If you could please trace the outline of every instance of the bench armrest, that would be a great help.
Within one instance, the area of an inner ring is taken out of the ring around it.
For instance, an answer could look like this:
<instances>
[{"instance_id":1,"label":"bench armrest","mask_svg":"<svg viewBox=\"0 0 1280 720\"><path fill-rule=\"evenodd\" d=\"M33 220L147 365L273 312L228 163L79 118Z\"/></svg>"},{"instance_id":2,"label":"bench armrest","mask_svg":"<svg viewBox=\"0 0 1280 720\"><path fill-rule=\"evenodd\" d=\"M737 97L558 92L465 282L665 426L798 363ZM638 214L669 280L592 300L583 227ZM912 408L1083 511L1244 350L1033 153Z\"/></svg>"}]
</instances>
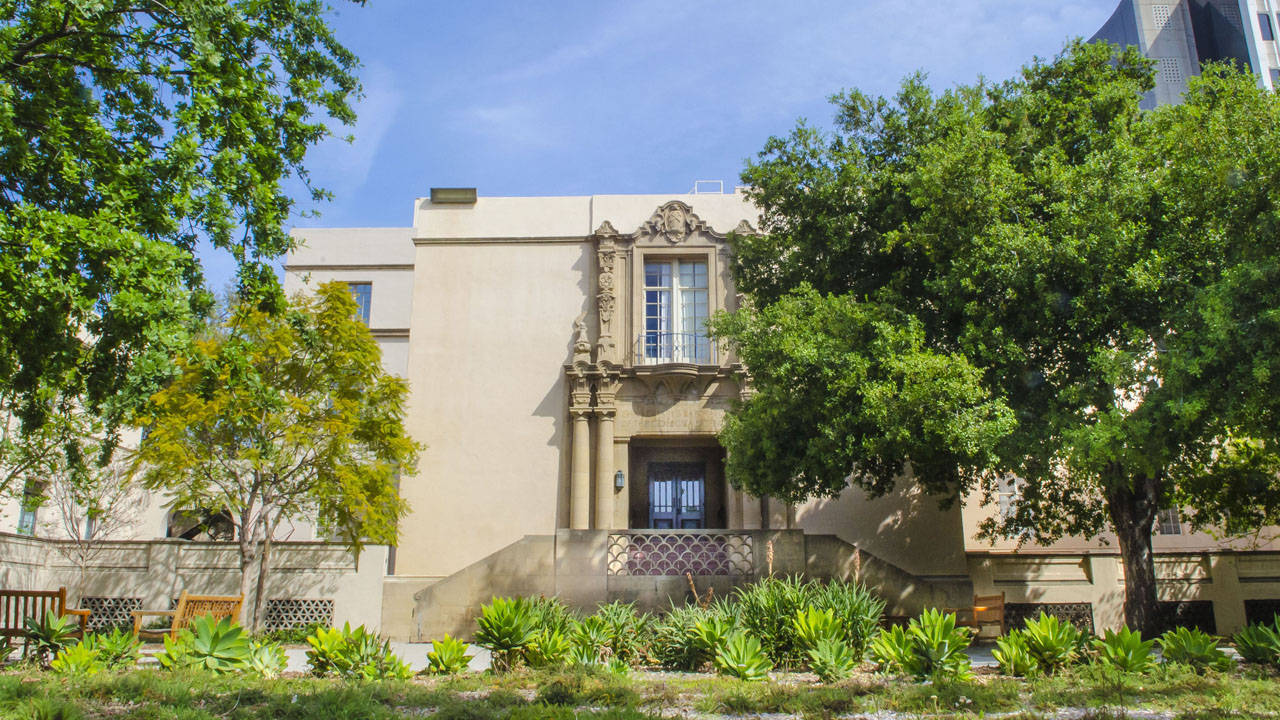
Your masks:
<instances>
[{"instance_id":1,"label":"bench armrest","mask_svg":"<svg viewBox=\"0 0 1280 720\"><path fill-rule=\"evenodd\" d=\"M168 616L173 617L176 611L140 610L130 611L134 621L134 636L138 635L142 629L143 618L147 616Z\"/></svg>"}]
</instances>

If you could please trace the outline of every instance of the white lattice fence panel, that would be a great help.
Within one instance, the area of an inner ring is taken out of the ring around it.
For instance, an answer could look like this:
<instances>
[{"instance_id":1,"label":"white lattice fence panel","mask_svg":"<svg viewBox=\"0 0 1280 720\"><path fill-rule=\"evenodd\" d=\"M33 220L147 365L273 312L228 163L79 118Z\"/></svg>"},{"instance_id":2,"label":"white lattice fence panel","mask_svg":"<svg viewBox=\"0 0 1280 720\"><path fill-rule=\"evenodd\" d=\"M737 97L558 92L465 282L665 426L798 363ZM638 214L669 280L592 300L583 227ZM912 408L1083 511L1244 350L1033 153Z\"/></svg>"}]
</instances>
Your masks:
<instances>
[{"instance_id":1,"label":"white lattice fence panel","mask_svg":"<svg viewBox=\"0 0 1280 720\"><path fill-rule=\"evenodd\" d=\"M95 632L117 626L132 628L133 622L132 612L136 610L142 610L142 599L137 597L115 597L98 596L94 597L81 597L80 602L80 609L90 610L91 614L88 623L88 628Z\"/></svg>"},{"instance_id":2,"label":"white lattice fence panel","mask_svg":"<svg viewBox=\"0 0 1280 720\"><path fill-rule=\"evenodd\" d=\"M290 599L278 598L268 600L265 608L264 627L269 630L275 630L302 627L313 624L318 624L328 627L333 625L334 599Z\"/></svg>"},{"instance_id":3,"label":"white lattice fence panel","mask_svg":"<svg viewBox=\"0 0 1280 720\"><path fill-rule=\"evenodd\" d=\"M688 573L705 576L739 576L752 574L753 568L752 537L746 534L714 534L680 533L666 534L628 533L610 535L609 542L608 574L623 576L679 576Z\"/></svg>"}]
</instances>

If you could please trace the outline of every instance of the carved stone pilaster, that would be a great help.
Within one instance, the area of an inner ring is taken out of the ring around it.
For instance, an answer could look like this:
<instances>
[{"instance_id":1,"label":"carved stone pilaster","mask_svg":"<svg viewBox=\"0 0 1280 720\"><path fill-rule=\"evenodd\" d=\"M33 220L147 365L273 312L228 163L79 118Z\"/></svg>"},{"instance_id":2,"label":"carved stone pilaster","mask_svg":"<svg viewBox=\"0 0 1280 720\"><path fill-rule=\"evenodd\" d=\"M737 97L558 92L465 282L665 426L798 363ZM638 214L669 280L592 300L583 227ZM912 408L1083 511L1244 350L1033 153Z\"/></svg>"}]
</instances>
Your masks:
<instances>
[{"instance_id":1,"label":"carved stone pilaster","mask_svg":"<svg viewBox=\"0 0 1280 720\"><path fill-rule=\"evenodd\" d=\"M617 286L616 261L618 253L617 244L617 232L609 222L605 220L595 232L597 247L597 268L596 295L598 320L599 324L596 358L598 362L616 362L616 342L614 338L614 325L617 296Z\"/></svg>"}]
</instances>

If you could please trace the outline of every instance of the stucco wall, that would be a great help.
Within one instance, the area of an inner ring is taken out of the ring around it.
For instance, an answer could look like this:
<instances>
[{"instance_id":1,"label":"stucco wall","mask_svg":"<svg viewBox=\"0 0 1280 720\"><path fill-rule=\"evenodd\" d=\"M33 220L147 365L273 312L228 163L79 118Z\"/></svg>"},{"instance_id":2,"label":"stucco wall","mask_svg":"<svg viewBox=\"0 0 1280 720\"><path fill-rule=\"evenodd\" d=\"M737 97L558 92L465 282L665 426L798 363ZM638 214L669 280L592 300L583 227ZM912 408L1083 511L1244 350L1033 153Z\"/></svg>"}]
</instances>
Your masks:
<instances>
[{"instance_id":1,"label":"stucco wall","mask_svg":"<svg viewBox=\"0 0 1280 720\"><path fill-rule=\"evenodd\" d=\"M594 259L586 241L548 244L421 244L418 249L409 355L409 376L413 391L407 423L415 437L426 445L417 476L402 478L401 489L414 514L402 524L396 574L445 576L527 535L552 533L557 526L567 481L568 417L563 365L570 359L574 319L587 309L587 283Z\"/></svg>"},{"instance_id":2,"label":"stucco wall","mask_svg":"<svg viewBox=\"0 0 1280 720\"><path fill-rule=\"evenodd\" d=\"M849 488L837 498L812 500L797 506L795 512L797 526L807 532L834 535L871 553L913 574L921 576L954 576L966 574L964 532L959 505L946 510L939 509L937 500L920 492L918 486L904 485L902 490L872 500L862 490Z\"/></svg>"},{"instance_id":3,"label":"stucco wall","mask_svg":"<svg viewBox=\"0 0 1280 720\"><path fill-rule=\"evenodd\" d=\"M238 594L239 576L237 550L231 543L207 543L170 540L104 543L91 560L84 580L65 543L0 533L0 587L20 589L68 589L69 602L77 607L82 596L128 597L141 599L144 609L168 609L170 601L184 590L194 594ZM381 621L383 577L387 554L386 546L367 546L357 560L341 545L313 542L275 544L266 598L334 599L334 623L362 624L377 631Z\"/></svg>"}]
</instances>

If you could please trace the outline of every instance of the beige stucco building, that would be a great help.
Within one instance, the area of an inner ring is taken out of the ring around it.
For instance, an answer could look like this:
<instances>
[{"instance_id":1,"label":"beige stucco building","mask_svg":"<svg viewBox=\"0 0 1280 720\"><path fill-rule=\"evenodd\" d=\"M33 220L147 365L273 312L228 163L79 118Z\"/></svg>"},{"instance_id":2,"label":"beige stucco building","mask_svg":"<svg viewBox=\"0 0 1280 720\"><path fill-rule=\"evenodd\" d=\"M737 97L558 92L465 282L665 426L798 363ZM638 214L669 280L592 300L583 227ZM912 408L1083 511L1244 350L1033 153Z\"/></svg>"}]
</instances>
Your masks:
<instances>
[{"instance_id":1,"label":"beige stucco building","mask_svg":"<svg viewBox=\"0 0 1280 720\"><path fill-rule=\"evenodd\" d=\"M383 592L382 624L392 634L425 639L442 630L464 630L477 605L495 593L555 594L584 605L619 597L657 608L687 597L689 572L697 585L723 587L772 571L860 577L891 599L891 612L911 613L928 604L963 604L972 593L1004 592L1017 612L1048 604L1101 627L1121 619L1121 568L1113 543L1071 540L1046 549L993 545L975 539L979 520L998 509L969 503L946 510L911 489L872 501L857 491L797 506L744 494L725 484L718 432L734 401L749 390L744 367L705 336L704 320L718 310L737 308L727 235L755 232L759 214L742 193L558 197L476 197L474 191L442 190L415 201L412 228L297 230L300 247L288 257L285 287L293 293L334 278L354 284L388 368L411 382L408 428L426 446L417 475L401 479L401 491L413 509L403 525ZM1246 612L1262 614L1280 597L1280 559L1265 540L1237 546L1187 531L1172 512L1154 541L1160 554L1161 591L1171 611L1226 632L1243 622Z\"/></svg>"},{"instance_id":2,"label":"beige stucco building","mask_svg":"<svg viewBox=\"0 0 1280 720\"><path fill-rule=\"evenodd\" d=\"M885 596L891 615L911 615L928 606L961 607L978 594L1005 593L1011 621L1044 608L1099 630L1122 622L1123 569L1113 542L1071 539L1044 548L976 540L979 523L1000 508L967 501L945 509L911 487L875 500L855 490L796 506L739 492L727 484L718 433L734 402L750 390L744 366L705 336L705 318L739 304L729 268L728 234L756 232L758 212L741 193L517 198L476 197L474 191L442 190L415 201L410 228L301 229L285 267L285 291L298 294L332 279L349 283L389 370L411 383L407 427L426 447L417 472L399 479L410 508L396 548L368 548L360 558L346 557L342 547L316 542L306 522L290 528L278 549L267 614L280 626L313 621L363 623L394 638L427 640L446 632L470 636L477 607L495 594L555 595L585 608L619 598L656 611L714 587L717 597L765 573L854 578ZM0 585L32 588L66 585L105 622L141 607L162 606L180 591L230 592L236 585L235 551L225 544L162 537L175 534L163 498L139 498L137 522L96 555L82 576L58 532L13 503L0 509ZM1185 621L1223 633L1280 609L1280 550L1268 535L1228 542L1190 531L1172 510L1162 513L1154 541L1162 607Z\"/></svg>"}]
</instances>

